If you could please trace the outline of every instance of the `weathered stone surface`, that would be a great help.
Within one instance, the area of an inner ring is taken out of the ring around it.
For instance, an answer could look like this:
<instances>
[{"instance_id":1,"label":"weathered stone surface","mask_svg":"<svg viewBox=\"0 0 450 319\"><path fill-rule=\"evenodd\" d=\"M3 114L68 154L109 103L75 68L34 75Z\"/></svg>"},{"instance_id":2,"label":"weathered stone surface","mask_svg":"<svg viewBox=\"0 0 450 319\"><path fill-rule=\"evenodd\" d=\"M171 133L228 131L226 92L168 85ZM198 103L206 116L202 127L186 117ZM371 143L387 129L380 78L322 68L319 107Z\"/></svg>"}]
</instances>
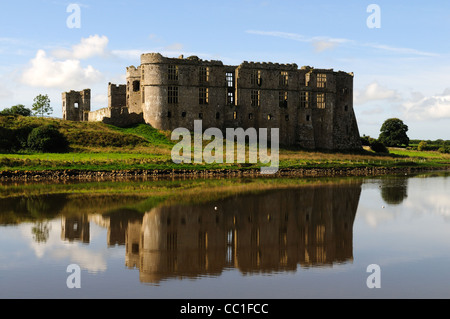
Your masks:
<instances>
[{"instance_id":1,"label":"weathered stone surface","mask_svg":"<svg viewBox=\"0 0 450 319\"><path fill-rule=\"evenodd\" d=\"M298 68L297 64L288 64L244 62L238 66L228 66L219 61L205 61L194 56L190 57L168 58L158 53L141 54L141 65L137 67L131 66L127 68L127 84L117 86L110 83L108 87L109 105L107 110L91 112L88 117L88 121L106 121L111 124L134 122L141 115L144 121L157 129L170 130L181 127L194 131L194 120L202 120L203 128L216 127L223 131L227 128L278 128L280 132L280 144L298 146L309 149L342 150L350 150L361 149L360 135L353 107L353 73L336 72L331 69L315 69L309 66ZM85 117L70 115L66 119L84 121ZM63 107L63 114L77 113L66 106ZM124 117L133 117L134 120L128 120Z\"/></svg>"}]
</instances>

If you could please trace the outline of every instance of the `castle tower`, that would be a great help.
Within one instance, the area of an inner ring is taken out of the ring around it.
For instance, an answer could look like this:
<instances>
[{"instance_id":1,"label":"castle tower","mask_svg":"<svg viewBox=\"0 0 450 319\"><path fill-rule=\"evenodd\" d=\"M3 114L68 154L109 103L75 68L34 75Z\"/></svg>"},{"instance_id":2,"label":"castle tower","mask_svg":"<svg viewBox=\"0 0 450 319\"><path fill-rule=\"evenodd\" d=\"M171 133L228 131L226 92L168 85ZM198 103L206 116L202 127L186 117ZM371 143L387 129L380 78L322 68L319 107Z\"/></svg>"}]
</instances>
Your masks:
<instances>
[{"instance_id":1,"label":"castle tower","mask_svg":"<svg viewBox=\"0 0 450 319\"><path fill-rule=\"evenodd\" d=\"M126 80L127 78L126 101L126 105L129 109L129 113L135 113L139 114L142 113L142 108L141 93L142 89L141 82L141 69L140 65L138 68L131 66L127 68Z\"/></svg>"},{"instance_id":2,"label":"castle tower","mask_svg":"<svg viewBox=\"0 0 450 319\"><path fill-rule=\"evenodd\" d=\"M108 107L111 108L121 108L126 106L126 89L127 89L126 85L118 85L110 83L108 83Z\"/></svg>"},{"instance_id":3,"label":"castle tower","mask_svg":"<svg viewBox=\"0 0 450 319\"><path fill-rule=\"evenodd\" d=\"M66 92L62 93L62 111L64 120L77 121L88 121L90 109L91 89L86 89L82 91L74 91Z\"/></svg>"}]
</instances>

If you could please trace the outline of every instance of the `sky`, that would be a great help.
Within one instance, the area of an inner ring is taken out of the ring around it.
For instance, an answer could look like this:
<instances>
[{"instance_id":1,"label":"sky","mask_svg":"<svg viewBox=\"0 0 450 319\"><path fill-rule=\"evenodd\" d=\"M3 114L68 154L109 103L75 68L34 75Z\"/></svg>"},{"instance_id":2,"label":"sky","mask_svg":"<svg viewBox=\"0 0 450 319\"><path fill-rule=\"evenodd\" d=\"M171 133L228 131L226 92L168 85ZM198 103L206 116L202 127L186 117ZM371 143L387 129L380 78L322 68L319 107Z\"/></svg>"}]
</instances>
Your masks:
<instances>
[{"instance_id":1,"label":"sky","mask_svg":"<svg viewBox=\"0 0 450 319\"><path fill-rule=\"evenodd\" d=\"M381 125L388 118L401 118L409 128L408 135L411 139L450 139L450 25L450 2L442 0L419 1L415 0L369 0L325 0L311 1L295 0L185 1L103 0L75 2L56 0L2 0L0 14L0 110L20 103L31 109L34 97L46 93L50 98L54 117L62 117L62 92L91 88L91 110L107 107L107 83L125 84L126 66L139 66L141 53L158 52L169 57L196 55L205 60L221 60L224 64L237 65L245 61L285 63L295 63L300 66L308 65L317 68L330 68L354 73L354 107L361 135L378 137Z\"/></svg>"}]
</instances>

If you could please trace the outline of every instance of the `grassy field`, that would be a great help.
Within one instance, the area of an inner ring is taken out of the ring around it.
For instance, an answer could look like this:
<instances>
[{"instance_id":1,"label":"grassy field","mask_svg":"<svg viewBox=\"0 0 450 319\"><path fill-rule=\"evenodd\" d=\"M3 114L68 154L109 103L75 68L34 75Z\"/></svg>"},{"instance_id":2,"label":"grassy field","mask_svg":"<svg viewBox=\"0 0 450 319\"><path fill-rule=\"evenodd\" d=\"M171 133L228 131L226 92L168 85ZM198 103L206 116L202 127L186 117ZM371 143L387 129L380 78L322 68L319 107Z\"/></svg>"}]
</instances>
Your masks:
<instances>
[{"instance_id":1,"label":"grassy field","mask_svg":"<svg viewBox=\"0 0 450 319\"><path fill-rule=\"evenodd\" d=\"M184 169L192 170L235 169L245 169L260 168L261 164L239 164L235 163L213 164L175 164L171 157L171 149L176 142L170 140L169 132L159 131L148 125L142 124L127 128L121 128L101 123L76 122L30 117L12 117L0 116L0 127L16 130L20 130L32 128L45 124L52 124L66 137L70 144L70 150L65 153L39 153L22 150L18 152L0 154L0 171L16 171L67 170L72 169L94 171L128 170L139 169L147 170ZM450 155L432 151L417 151L402 149L390 149L390 154L377 154L368 149L355 153L315 152L296 149L280 149L279 157L280 161L279 168L343 168L366 167L403 167L407 166L422 167L450 167Z\"/></svg>"}]
</instances>

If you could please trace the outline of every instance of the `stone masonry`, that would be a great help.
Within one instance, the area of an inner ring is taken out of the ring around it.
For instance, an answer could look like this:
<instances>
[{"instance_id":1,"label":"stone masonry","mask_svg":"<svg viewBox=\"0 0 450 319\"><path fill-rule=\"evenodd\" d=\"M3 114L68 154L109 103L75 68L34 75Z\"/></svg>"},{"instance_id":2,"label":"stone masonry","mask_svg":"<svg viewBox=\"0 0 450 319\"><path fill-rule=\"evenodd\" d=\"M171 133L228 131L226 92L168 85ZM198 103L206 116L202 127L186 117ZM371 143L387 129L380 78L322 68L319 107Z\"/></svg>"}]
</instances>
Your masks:
<instances>
[{"instance_id":1,"label":"stone masonry","mask_svg":"<svg viewBox=\"0 0 450 319\"><path fill-rule=\"evenodd\" d=\"M195 56L174 58L167 58L158 53L141 54L141 65L137 67L131 66L126 69L126 84L117 86L110 83L108 89L108 108L93 112L84 107L84 102L78 102L82 107L76 112L72 102L78 94L88 91L63 93L63 117L68 120L89 121L104 121L112 124L125 125L143 121L160 130L172 130L181 127L194 131L194 120L202 120L203 128L216 127L225 132L225 128L279 128L281 145L296 146L308 149L341 150L350 150L361 149L360 135L353 107L353 74L331 69L317 69L307 66L299 68L296 64L288 64L244 62L238 66L228 66L219 61L204 61ZM85 98L91 96L84 93Z\"/></svg>"}]
</instances>

